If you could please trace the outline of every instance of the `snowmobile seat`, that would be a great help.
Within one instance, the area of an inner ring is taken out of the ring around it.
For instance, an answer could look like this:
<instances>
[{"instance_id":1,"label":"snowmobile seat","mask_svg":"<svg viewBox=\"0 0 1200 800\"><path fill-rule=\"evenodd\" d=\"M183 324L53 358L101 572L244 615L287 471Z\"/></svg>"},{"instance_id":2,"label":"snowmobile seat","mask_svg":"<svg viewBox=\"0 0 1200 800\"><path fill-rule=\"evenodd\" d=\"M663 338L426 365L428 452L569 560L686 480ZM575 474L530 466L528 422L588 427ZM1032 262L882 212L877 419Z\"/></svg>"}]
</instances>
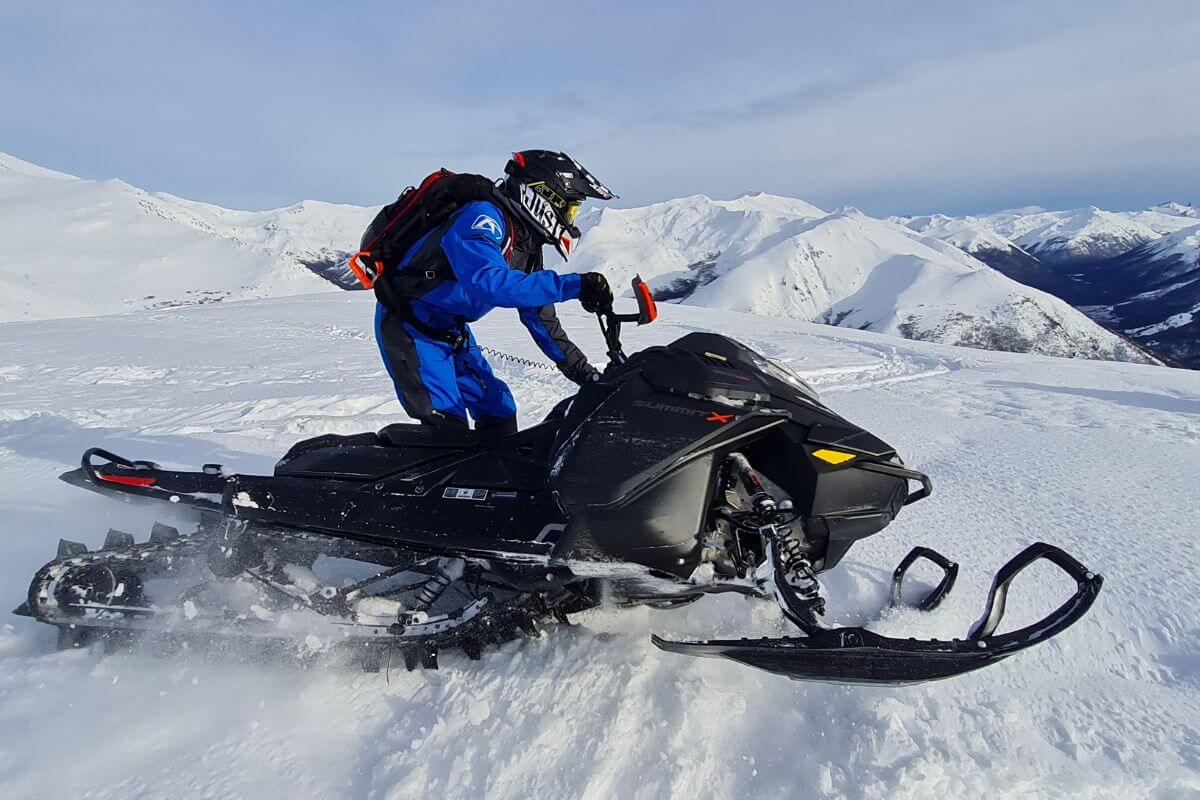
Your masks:
<instances>
[{"instance_id":1,"label":"snowmobile seat","mask_svg":"<svg viewBox=\"0 0 1200 800\"><path fill-rule=\"evenodd\" d=\"M430 426L410 423L397 423L384 427L378 431L347 435L335 434L326 434L297 442L280 461L287 461L314 451L331 448L368 447L468 447L488 439L487 432L478 432L471 430L438 429Z\"/></svg>"},{"instance_id":2,"label":"snowmobile seat","mask_svg":"<svg viewBox=\"0 0 1200 800\"><path fill-rule=\"evenodd\" d=\"M469 447L482 442L495 440L495 434L487 431L479 431L468 429L445 428L413 423L396 423L383 427L377 434L383 446L400 447L408 446L423 447Z\"/></svg>"},{"instance_id":3,"label":"snowmobile seat","mask_svg":"<svg viewBox=\"0 0 1200 800\"><path fill-rule=\"evenodd\" d=\"M373 433L351 434L353 435L327 434L300 441L291 447L280 461L285 462L307 453L317 450L334 447L385 446L379 434Z\"/></svg>"},{"instance_id":4,"label":"snowmobile seat","mask_svg":"<svg viewBox=\"0 0 1200 800\"><path fill-rule=\"evenodd\" d=\"M342 479L372 479L411 468L419 464L471 450L484 442L495 442L495 436L486 431L449 430L411 423L400 423L387 426L378 432L349 435L327 434L297 443L275 466L274 473L276 477L318 477Z\"/></svg>"}]
</instances>

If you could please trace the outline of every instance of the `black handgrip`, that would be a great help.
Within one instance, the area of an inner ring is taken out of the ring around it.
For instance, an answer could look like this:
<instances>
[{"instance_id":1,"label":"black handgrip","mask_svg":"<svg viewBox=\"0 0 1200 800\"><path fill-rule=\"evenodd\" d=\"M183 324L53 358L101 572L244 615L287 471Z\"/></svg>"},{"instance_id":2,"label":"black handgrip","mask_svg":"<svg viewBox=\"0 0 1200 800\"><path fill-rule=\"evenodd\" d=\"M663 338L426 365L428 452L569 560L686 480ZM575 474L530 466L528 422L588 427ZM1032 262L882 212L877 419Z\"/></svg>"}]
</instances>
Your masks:
<instances>
[{"instance_id":1,"label":"black handgrip","mask_svg":"<svg viewBox=\"0 0 1200 800\"><path fill-rule=\"evenodd\" d=\"M1079 599L1086 595L1093 599L1102 581L1102 577L1090 571L1076 559L1058 547L1038 541L1019 553L997 571L988 598L984 614L969 631L968 638L975 641L986 639L994 634L1004 616L1008 590L1014 578L1034 562L1044 559L1054 563L1077 582L1077 593L1058 611L1065 611ZM1056 617L1059 612L1055 612L1047 620Z\"/></svg>"}]
</instances>

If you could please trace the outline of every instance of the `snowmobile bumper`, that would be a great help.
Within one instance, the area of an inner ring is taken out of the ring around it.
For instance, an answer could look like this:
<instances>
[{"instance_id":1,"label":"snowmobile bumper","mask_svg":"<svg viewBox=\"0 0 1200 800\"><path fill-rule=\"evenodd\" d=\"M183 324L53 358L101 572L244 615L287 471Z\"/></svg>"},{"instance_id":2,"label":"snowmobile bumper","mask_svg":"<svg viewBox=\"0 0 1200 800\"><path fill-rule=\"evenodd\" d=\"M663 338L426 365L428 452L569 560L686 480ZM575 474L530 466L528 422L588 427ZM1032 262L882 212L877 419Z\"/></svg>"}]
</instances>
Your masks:
<instances>
[{"instance_id":1,"label":"snowmobile bumper","mask_svg":"<svg viewBox=\"0 0 1200 800\"><path fill-rule=\"evenodd\" d=\"M1103 580L1061 549L1045 543L1035 543L998 570L989 593L984 615L972 628L966 638L947 641L890 638L859 627L811 629L805 637L794 637L687 642L669 641L653 636L652 642L662 650L689 655L725 658L799 680L885 685L905 685L951 677L982 668L1049 639L1068 628L1086 614L1098 595ZM1077 582L1077 590L1065 603L1041 621L1009 633L995 634L1004 614L1008 590L1013 579L1029 565L1043 559L1058 566ZM933 593L945 595L941 586Z\"/></svg>"},{"instance_id":2,"label":"snowmobile bumper","mask_svg":"<svg viewBox=\"0 0 1200 800\"><path fill-rule=\"evenodd\" d=\"M183 472L164 470L152 461L133 461L101 448L89 448L83 455L80 467L62 474L59 478L68 484L105 494L116 493L124 499L142 498L179 503L205 510L219 511L222 507L222 494L228 480L220 465L208 464L199 472Z\"/></svg>"}]
</instances>

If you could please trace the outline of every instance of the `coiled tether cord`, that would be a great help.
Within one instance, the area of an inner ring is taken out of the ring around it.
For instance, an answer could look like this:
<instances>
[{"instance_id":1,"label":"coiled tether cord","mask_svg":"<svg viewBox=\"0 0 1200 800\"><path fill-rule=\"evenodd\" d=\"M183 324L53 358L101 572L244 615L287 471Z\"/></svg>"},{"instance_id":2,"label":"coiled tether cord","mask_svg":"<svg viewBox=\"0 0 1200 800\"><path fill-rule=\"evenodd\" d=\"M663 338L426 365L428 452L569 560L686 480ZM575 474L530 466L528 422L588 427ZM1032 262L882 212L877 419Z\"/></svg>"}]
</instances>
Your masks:
<instances>
[{"instance_id":1,"label":"coiled tether cord","mask_svg":"<svg viewBox=\"0 0 1200 800\"><path fill-rule=\"evenodd\" d=\"M550 371L558 371L558 367L554 365L525 358L499 351L487 346L479 345L480 350L485 354L526 367Z\"/></svg>"}]
</instances>

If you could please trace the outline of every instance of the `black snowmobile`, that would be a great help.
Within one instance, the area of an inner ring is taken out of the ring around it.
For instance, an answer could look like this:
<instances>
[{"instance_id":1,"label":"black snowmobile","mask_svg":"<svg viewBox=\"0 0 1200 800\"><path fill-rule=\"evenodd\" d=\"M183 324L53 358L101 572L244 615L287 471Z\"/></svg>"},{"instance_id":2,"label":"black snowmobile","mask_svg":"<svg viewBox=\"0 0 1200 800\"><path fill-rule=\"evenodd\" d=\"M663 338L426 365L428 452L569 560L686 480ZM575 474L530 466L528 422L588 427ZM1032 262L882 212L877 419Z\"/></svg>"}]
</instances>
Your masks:
<instances>
[{"instance_id":1,"label":"black snowmobile","mask_svg":"<svg viewBox=\"0 0 1200 800\"><path fill-rule=\"evenodd\" d=\"M61 540L57 558L38 571L18 612L59 627L62 647L145 632L197 641L234 636L353 647L369 669L396 658L408 667L436 667L438 650L453 647L476 659L485 647L603 602L671 609L710 594L731 592L775 601L802 635L782 638L653 642L673 653L722 657L798 679L880 684L912 683L966 673L1047 640L1083 617L1097 596L1103 580L1056 546L1033 544L1000 569L991 587L984 615L962 640L892 639L861 628L822 625L825 602L817 575L836 566L855 542L883 530L904 507L930 495L930 478L904 465L891 446L832 412L797 374L725 336L702 332L625 357L619 338L622 322L651 322L657 313L646 285L633 281L639 313L599 315L611 358L602 379L557 406L541 424L502 438L399 423L370 434L322 436L295 444L268 476L239 475L217 464L182 473L94 448L84 454L81 467L62 476L69 483L128 499L154 499L196 511L197 528L187 534L159 523L145 544L112 530L99 551ZM1009 583L1026 566L1043 558L1061 567L1078 585L1073 596L1041 622L998 635ZM899 564L892 581L892 603L899 603L905 572L920 558L938 565L943 576L918 606L933 609L953 587L958 566L931 549L916 547Z\"/></svg>"}]
</instances>

